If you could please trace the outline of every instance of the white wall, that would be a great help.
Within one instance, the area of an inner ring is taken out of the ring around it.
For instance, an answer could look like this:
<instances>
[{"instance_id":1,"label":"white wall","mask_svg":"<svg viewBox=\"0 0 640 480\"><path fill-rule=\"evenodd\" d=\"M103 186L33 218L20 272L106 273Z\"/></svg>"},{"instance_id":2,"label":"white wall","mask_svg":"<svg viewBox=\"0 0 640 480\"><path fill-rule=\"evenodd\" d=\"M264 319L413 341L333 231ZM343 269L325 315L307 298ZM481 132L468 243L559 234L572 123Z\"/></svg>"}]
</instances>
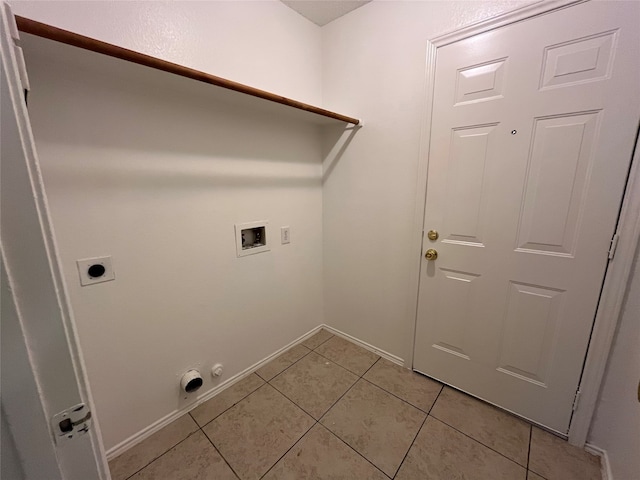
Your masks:
<instances>
[{"instance_id":1,"label":"white wall","mask_svg":"<svg viewBox=\"0 0 640 480\"><path fill-rule=\"evenodd\" d=\"M596 411L589 436L588 442L607 451L613 477L609 480L625 480L637 478L640 467L640 404L637 397L638 382L640 381L640 263L637 253L633 273L633 278L628 289L621 319L616 333Z\"/></svg>"},{"instance_id":2,"label":"white wall","mask_svg":"<svg viewBox=\"0 0 640 480\"><path fill-rule=\"evenodd\" d=\"M137 51L315 105L321 104L321 28L313 24L277 0L190 1L186 0L162 1L106 1L10 0L14 14L23 16Z\"/></svg>"},{"instance_id":3,"label":"white wall","mask_svg":"<svg viewBox=\"0 0 640 480\"><path fill-rule=\"evenodd\" d=\"M411 365L413 337L412 321L407 311L415 308L416 299L409 296L409 280L420 259L410 257L416 197L416 180L422 122L425 114L425 72L427 39L523 4L515 1L466 2L444 1L374 1L323 27L323 68L324 108L358 113L366 126L353 135L339 160L335 161L333 154L327 157L323 192L325 313L327 322L335 327L399 356ZM328 136L331 145L335 136Z\"/></svg>"},{"instance_id":4,"label":"white wall","mask_svg":"<svg viewBox=\"0 0 640 480\"><path fill-rule=\"evenodd\" d=\"M365 127L355 133L344 134L341 141L348 146L336 155L335 132L327 135L323 195L324 271L324 301L327 323L403 358L408 366L412 361L413 325L416 299L409 294L408 282L420 259L411 257L409 252L416 204L416 180L421 130L424 114L426 41L442 33L522 5L518 2L396 2L374 1L323 27L323 95L325 108L356 113L364 120ZM615 480L636 479L640 466L637 453L640 449L640 405L636 399L637 382L640 378L640 278L640 268L637 262L634 278L611 356L589 442L607 450Z\"/></svg>"},{"instance_id":5,"label":"white wall","mask_svg":"<svg viewBox=\"0 0 640 480\"><path fill-rule=\"evenodd\" d=\"M111 448L188 403L179 398L177 375L190 367L201 366L205 374L204 393L322 322L321 138L318 127L274 115L212 87L24 35L23 44L32 87L29 109L63 266L106 448ZM84 2L64 4L18 4L15 12L160 56L305 101L319 101L320 29L278 2L236 3L139 3L91 4L90 18ZM236 259L233 223L269 219L273 242L271 252ZM117 280L86 287L79 286L76 259L111 254ZM206 373L214 362L224 363L226 373L216 382ZM290 225L292 244L279 245L279 226ZM180 36L170 29L182 20ZM240 41L243 34L253 40Z\"/></svg>"}]
</instances>

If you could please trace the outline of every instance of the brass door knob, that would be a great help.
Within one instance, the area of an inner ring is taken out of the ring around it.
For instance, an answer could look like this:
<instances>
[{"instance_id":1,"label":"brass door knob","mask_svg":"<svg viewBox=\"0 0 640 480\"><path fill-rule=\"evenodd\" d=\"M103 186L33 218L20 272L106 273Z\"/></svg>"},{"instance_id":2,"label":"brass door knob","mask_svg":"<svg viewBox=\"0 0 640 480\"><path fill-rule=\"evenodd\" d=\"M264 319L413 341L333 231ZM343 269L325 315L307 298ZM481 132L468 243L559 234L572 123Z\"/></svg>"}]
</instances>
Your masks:
<instances>
[{"instance_id":1,"label":"brass door knob","mask_svg":"<svg viewBox=\"0 0 640 480\"><path fill-rule=\"evenodd\" d=\"M425 254L425 258L428 260L433 261L431 260L436 260L438 256L438 252L434 249L428 249Z\"/></svg>"}]
</instances>

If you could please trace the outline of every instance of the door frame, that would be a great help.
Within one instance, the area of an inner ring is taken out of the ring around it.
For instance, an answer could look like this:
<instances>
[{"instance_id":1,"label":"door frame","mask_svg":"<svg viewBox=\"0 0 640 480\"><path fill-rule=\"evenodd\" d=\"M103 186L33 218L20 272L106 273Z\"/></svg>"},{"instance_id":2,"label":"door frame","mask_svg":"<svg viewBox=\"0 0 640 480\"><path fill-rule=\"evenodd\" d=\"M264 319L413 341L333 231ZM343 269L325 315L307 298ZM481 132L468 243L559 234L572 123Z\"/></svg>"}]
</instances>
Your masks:
<instances>
[{"instance_id":1,"label":"door frame","mask_svg":"<svg viewBox=\"0 0 640 480\"><path fill-rule=\"evenodd\" d=\"M580 400L571 420L568 435L569 444L584 447L597 403L607 362L620 316L631 272L634 256L640 242L640 137L637 137L630 171L618 220L616 232L619 236L615 257L609 262L606 272L583 370L579 385ZM426 90L423 102L425 115L422 124L417 174L416 203L410 253L420 260L410 274L408 291L411 304L408 309L408 315L412 344L411 369L415 352L415 339L418 317L418 303L420 280L420 268L423 245L424 225L434 89L436 68L437 49L473 36L538 16L583 3L590 0L552 0L540 1L436 37L427 41L426 60Z\"/></svg>"},{"instance_id":2,"label":"door frame","mask_svg":"<svg viewBox=\"0 0 640 480\"><path fill-rule=\"evenodd\" d=\"M1 74L6 77L6 109L11 110L16 122L15 135L7 144L20 143L22 152L14 157L2 158L2 173L17 179L3 195L3 201L10 200L12 208L20 208L20 215L3 215L0 239L3 297L13 308L10 320L3 319L3 325L11 328L12 338L16 343L8 354L17 363L12 366L36 396L25 401L23 390L14 388L3 391L3 405L26 476L35 478L43 473L67 480L91 478L106 480L110 475L69 296L64 278L24 94L24 89L28 89L27 73L19 44L19 35L10 7L4 0L0 0L0 52ZM58 440L51 418L63 409L72 408L80 402L88 406L92 416L92 426L88 433L69 440Z\"/></svg>"}]
</instances>

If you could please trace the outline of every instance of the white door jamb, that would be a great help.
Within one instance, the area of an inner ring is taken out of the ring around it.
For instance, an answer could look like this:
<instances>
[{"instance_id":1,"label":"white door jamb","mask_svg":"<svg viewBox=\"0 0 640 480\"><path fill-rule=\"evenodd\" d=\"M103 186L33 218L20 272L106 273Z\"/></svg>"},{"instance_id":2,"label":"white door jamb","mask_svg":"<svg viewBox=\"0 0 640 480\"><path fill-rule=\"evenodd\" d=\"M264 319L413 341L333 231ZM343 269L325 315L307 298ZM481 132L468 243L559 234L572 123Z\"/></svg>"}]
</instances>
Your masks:
<instances>
[{"instance_id":1,"label":"white door jamb","mask_svg":"<svg viewBox=\"0 0 640 480\"><path fill-rule=\"evenodd\" d=\"M569 431L569 442L582 447L586 441L599 396L600 389L616 329L621 315L625 295L630 279L634 256L640 242L640 137L637 137L629 176L616 232L619 236L614 258L610 261L607 269L580 384L581 399L572 418Z\"/></svg>"}]
</instances>

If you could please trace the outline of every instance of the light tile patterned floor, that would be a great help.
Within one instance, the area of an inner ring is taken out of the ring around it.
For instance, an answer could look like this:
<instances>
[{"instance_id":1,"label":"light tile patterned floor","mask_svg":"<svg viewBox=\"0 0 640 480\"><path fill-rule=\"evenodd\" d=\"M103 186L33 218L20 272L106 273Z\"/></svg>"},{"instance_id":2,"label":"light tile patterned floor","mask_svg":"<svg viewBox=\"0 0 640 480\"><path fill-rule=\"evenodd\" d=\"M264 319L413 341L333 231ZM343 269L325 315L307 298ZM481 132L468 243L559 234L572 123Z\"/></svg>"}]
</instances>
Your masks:
<instances>
[{"instance_id":1,"label":"light tile patterned floor","mask_svg":"<svg viewBox=\"0 0 640 480\"><path fill-rule=\"evenodd\" d=\"M350 479L363 480L601 480L599 458L569 445L564 441L511 415L423 376L400 367L354 344L323 330L285 353L110 462L113 480L259 480Z\"/></svg>"}]
</instances>

